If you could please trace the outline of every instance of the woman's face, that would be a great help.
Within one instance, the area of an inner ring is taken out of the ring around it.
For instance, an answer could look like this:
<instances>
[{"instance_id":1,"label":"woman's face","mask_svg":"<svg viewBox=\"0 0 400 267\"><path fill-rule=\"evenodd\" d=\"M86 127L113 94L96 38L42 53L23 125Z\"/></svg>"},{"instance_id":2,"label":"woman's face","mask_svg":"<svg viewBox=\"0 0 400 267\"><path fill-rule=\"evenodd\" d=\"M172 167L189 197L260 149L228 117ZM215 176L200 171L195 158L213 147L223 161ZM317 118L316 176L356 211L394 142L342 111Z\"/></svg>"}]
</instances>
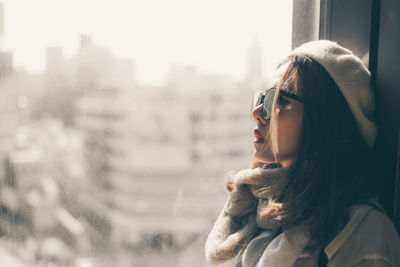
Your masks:
<instances>
[{"instance_id":1,"label":"woman's face","mask_svg":"<svg viewBox=\"0 0 400 267\"><path fill-rule=\"evenodd\" d=\"M290 165L295 158L296 157L301 129L303 114L303 103L293 99L280 95L276 104L276 108L273 112L275 117L275 121L274 125L270 125L270 119L265 120L262 115L262 104L256 107L252 111L252 116L256 122L256 126L254 130L255 139L253 142L255 148L254 153L254 157L258 160L265 163L272 163L276 162L275 158L271 149L271 142L277 142L277 161L282 164L283 167ZM287 63L278 68L274 73L271 80L268 82L267 90L272 87L277 87L289 63ZM275 129L277 140L271 140L271 135L268 133L273 126ZM293 87L293 85L284 83L281 89L287 91L286 87ZM301 96L301 92L292 91L295 94Z\"/></svg>"}]
</instances>

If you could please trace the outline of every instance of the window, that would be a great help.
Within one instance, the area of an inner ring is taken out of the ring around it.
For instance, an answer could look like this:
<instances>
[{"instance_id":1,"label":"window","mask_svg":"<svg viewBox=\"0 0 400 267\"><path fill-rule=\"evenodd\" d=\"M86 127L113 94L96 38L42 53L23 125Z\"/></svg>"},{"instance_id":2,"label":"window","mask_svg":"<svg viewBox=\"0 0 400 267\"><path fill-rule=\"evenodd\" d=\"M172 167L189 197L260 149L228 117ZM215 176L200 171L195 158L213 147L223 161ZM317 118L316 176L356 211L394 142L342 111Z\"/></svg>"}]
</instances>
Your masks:
<instances>
[{"instance_id":1,"label":"window","mask_svg":"<svg viewBox=\"0 0 400 267\"><path fill-rule=\"evenodd\" d=\"M252 121L248 118L253 92L264 87L276 64L291 48L292 0L268 1L156 0L142 1L0 0L0 115L2 127L0 134L1 169L0 202L0 247L13 266L38 266L45 263L54 266L204 266L202 239L210 228L225 200L222 184L224 174L231 169L247 168L252 155Z\"/></svg>"}]
</instances>

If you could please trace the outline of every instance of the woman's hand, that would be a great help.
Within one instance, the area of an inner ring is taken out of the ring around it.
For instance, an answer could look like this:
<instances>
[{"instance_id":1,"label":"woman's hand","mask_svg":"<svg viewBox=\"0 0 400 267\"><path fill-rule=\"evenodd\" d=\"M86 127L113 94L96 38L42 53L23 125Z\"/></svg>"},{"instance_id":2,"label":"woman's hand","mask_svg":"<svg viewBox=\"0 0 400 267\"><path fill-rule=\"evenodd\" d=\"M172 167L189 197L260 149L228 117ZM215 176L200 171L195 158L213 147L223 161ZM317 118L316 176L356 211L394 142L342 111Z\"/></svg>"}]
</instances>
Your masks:
<instances>
[{"instance_id":1,"label":"woman's hand","mask_svg":"<svg viewBox=\"0 0 400 267\"><path fill-rule=\"evenodd\" d=\"M228 173L225 177L225 187L229 193L229 196L224 209L227 214L237 217L245 215L252 212L256 212L256 207L257 201L253 194L249 189L248 185L236 182L243 173L242 171L235 174L232 172Z\"/></svg>"}]
</instances>

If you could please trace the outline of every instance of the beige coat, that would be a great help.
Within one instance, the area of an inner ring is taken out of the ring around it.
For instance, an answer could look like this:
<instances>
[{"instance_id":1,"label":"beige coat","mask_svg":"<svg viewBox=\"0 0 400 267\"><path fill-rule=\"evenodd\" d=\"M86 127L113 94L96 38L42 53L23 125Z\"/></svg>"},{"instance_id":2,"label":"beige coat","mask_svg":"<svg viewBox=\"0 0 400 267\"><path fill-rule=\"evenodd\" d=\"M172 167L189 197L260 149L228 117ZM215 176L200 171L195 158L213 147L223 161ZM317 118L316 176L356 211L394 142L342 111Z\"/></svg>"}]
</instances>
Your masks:
<instances>
[{"instance_id":1,"label":"beige coat","mask_svg":"<svg viewBox=\"0 0 400 267\"><path fill-rule=\"evenodd\" d=\"M328 258L328 267L368 267L377 267L400 266L400 240L397 232L391 220L382 212L370 205L354 205L351 208L349 221L343 229L331 242L324 250ZM266 232L259 235L252 240L249 244L243 255L242 260L243 267L265 267L270 266L283 267L296 266L294 267L307 266L317 266L319 252L317 251L311 254L300 251L293 253L301 240L290 240L289 237L294 235L283 232L272 240L262 240L270 238L270 234ZM281 259L267 256L281 254ZM290 251L289 257L285 257L283 251ZM379 204L375 201L376 206L381 208Z\"/></svg>"}]
</instances>

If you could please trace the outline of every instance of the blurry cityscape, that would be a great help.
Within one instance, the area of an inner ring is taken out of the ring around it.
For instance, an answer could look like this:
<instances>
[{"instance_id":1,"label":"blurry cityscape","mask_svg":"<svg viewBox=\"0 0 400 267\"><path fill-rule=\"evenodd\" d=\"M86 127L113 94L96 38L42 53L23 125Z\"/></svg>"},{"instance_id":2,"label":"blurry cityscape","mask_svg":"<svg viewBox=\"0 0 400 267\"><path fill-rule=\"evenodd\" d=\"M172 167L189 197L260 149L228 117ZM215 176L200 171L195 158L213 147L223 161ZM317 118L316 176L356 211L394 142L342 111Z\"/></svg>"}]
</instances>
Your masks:
<instances>
[{"instance_id":1,"label":"blurry cityscape","mask_svg":"<svg viewBox=\"0 0 400 267\"><path fill-rule=\"evenodd\" d=\"M75 56L66 58L62 47L48 47L46 51L46 71L42 74L33 74L13 68L13 52L0 48L0 162L0 252L1 266L75 266L79 267L104 266L207 266L204 257L204 240L224 202L223 177L228 170L246 168L250 161L253 149L251 141L253 125L250 114L253 91L264 87L261 47L255 43L249 48L247 77L239 83L228 76L200 74L194 66L176 66L170 69L167 82L161 86L151 86L138 83L135 78L135 61L114 57L109 48L97 46L90 36L82 35L80 39L80 50ZM0 21L0 43L4 32ZM0 2L0 19L4 9Z\"/></svg>"}]
</instances>

